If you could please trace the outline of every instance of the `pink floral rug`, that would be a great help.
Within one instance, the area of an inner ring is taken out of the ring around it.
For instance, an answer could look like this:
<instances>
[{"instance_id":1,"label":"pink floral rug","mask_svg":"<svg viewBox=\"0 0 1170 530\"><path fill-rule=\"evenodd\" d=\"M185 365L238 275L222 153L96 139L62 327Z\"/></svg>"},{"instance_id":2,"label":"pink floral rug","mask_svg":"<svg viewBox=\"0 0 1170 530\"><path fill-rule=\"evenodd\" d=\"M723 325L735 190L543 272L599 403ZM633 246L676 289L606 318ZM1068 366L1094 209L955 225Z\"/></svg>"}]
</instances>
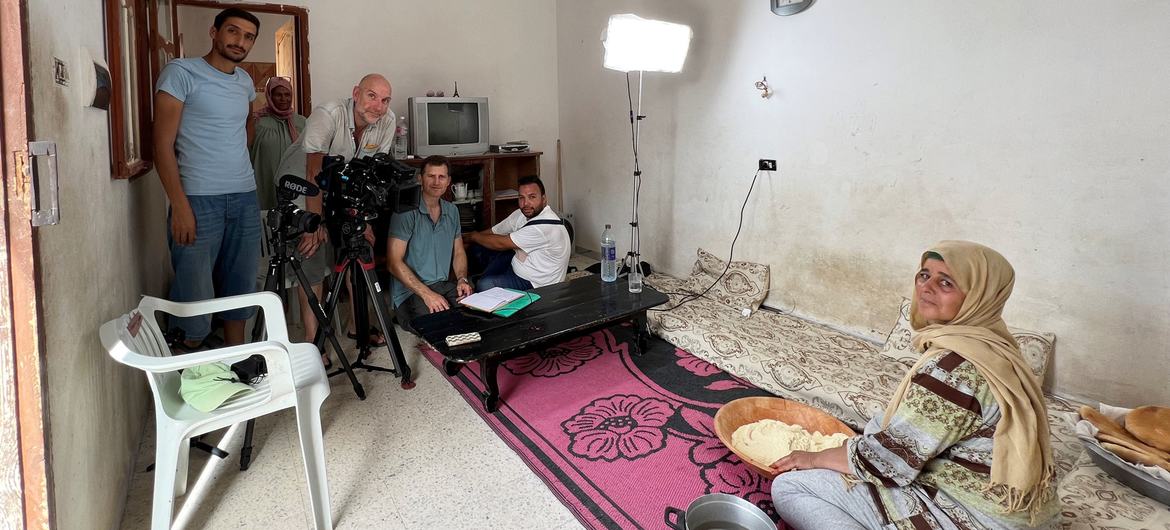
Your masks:
<instances>
[{"instance_id":1,"label":"pink floral rug","mask_svg":"<svg viewBox=\"0 0 1170 530\"><path fill-rule=\"evenodd\" d=\"M654 339L645 354L636 358L629 353L628 340L633 336L630 327L617 326L503 363L498 373L501 400L498 413L485 414L480 396L483 389L478 362L469 365L449 381L505 442L513 448L587 528L664 528L667 508L685 509L695 498L707 493L728 493L750 500L775 519L770 497L770 483L749 469L719 441L713 429L713 416L722 404L741 397L769 394L664 341ZM422 353L442 371L441 354L426 347Z\"/></svg>"}]
</instances>

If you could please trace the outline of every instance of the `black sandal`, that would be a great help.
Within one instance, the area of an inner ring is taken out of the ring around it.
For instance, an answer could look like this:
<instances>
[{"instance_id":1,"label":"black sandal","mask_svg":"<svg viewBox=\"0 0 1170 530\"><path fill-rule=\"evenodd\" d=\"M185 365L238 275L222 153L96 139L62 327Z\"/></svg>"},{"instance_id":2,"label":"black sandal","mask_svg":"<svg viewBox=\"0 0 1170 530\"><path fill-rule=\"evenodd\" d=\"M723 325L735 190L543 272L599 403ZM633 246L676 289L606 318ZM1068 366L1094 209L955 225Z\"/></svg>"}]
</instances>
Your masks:
<instances>
[{"instance_id":1,"label":"black sandal","mask_svg":"<svg viewBox=\"0 0 1170 530\"><path fill-rule=\"evenodd\" d=\"M384 334L374 326L371 326L368 331L368 335L377 335L381 337L378 341L371 340L368 346L375 347L382 347L386 345L386 340ZM356 341L359 338L356 332L354 333L346 333L347 337Z\"/></svg>"}]
</instances>

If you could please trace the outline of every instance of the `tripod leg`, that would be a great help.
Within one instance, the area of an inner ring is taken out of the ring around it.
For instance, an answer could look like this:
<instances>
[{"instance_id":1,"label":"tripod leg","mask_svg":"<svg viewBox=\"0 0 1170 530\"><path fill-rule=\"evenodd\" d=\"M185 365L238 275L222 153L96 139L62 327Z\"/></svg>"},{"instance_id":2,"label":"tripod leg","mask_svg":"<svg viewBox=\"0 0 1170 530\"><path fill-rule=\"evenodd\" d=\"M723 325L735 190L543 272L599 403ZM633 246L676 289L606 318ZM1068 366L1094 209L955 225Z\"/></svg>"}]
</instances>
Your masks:
<instances>
[{"instance_id":1,"label":"tripod leg","mask_svg":"<svg viewBox=\"0 0 1170 530\"><path fill-rule=\"evenodd\" d=\"M352 318L356 335L356 342L359 352L358 356L359 362L364 361L372 354L372 348L369 339L369 332L370 326L366 294L374 291L369 290L367 283L358 278L364 278L364 271L359 261L351 260L345 270L350 279L350 291L353 313Z\"/></svg>"},{"instance_id":2,"label":"tripod leg","mask_svg":"<svg viewBox=\"0 0 1170 530\"><path fill-rule=\"evenodd\" d=\"M401 386L405 389L413 388L415 384L411 379L411 370L405 359L404 354L391 320L387 316L387 311L380 296L381 290L372 270L366 270L356 266L355 270L360 270L365 286L366 292L371 294L373 305L381 328L384 332L387 347L396 370L401 379ZM360 330L365 329L358 327L360 337ZM364 312L364 306L359 312Z\"/></svg>"},{"instance_id":3,"label":"tripod leg","mask_svg":"<svg viewBox=\"0 0 1170 530\"><path fill-rule=\"evenodd\" d=\"M305 293L313 313L319 324L317 338L327 338L338 355L338 359L342 366L342 370L346 373L357 396L361 401L367 397L363 387L357 379L349 362L343 351L335 333L333 333L332 321L330 316L333 312L327 312L319 305L318 300L311 288L298 261L292 261L292 267L301 287ZM318 351L323 351L319 346ZM335 291L331 291L331 297Z\"/></svg>"},{"instance_id":4,"label":"tripod leg","mask_svg":"<svg viewBox=\"0 0 1170 530\"><path fill-rule=\"evenodd\" d=\"M270 259L268 270L265 277L264 291L276 292L277 285L276 281L278 275L281 275L282 264L279 256L274 256ZM257 342L261 340L263 336L264 324L265 323L263 311L257 311L257 315L253 328L251 336L251 342Z\"/></svg>"},{"instance_id":5,"label":"tripod leg","mask_svg":"<svg viewBox=\"0 0 1170 530\"><path fill-rule=\"evenodd\" d=\"M213 456L223 459L228 457L229 453L215 446L202 441L203 440L192 438L194 439L190 439L190 447L201 450L208 453Z\"/></svg>"},{"instance_id":6,"label":"tripod leg","mask_svg":"<svg viewBox=\"0 0 1170 530\"><path fill-rule=\"evenodd\" d=\"M246 471L250 466L253 447L253 436L255 424L255 420L254 418L247 421L243 445L241 449L240 466L240 471Z\"/></svg>"},{"instance_id":7,"label":"tripod leg","mask_svg":"<svg viewBox=\"0 0 1170 530\"><path fill-rule=\"evenodd\" d=\"M285 259L283 246L279 252L270 258L265 278L264 291L283 293L284 279L284 269L283 264ZM243 445L241 449L240 470L245 471L249 468L253 449L253 435L255 419L247 421ZM256 316L251 335L251 342L255 343L265 338L265 316L263 310L259 310ZM282 293L282 307L286 307L287 305Z\"/></svg>"},{"instance_id":8,"label":"tripod leg","mask_svg":"<svg viewBox=\"0 0 1170 530\"><path fill-rule=\"evenodd\" d=\"M328 290L325 294L325 302L323 308L325 314L329 316L330 320L336 315L336 308L338 301L340 292L341 282L344 278L344 274L339 273L333 279ZM323 351L326 331L332 332L332 327L319 326L318 331L314 339L314 344ZM343 355L339 349L338 355Z\"/></svg>"}]
</instances>

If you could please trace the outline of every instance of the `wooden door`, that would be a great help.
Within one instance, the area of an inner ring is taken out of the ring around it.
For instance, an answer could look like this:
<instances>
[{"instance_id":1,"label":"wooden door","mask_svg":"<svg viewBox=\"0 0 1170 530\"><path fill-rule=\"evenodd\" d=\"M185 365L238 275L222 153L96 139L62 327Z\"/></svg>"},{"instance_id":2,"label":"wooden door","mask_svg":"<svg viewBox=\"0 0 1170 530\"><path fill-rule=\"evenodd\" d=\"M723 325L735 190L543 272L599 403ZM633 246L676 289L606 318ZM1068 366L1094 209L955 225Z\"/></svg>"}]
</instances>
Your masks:
<instances>
[{"instance_id":1,"label":"wooden door","mask_svg":"<svg viewBox=\"0 0 1170 530\"><path fill-rule=\"evenodd\" d=\"M2 160L3 198L0 202L0 243L5 246L0 253L0 528L51 528L51 472L47 450L49 433L44 394L43 339L39 329L41 312L38 282L38 246L36 230L32 227L31 190L29 167L28 144L32 131L30 126L27 69L27 19L23 0L0 0L0 100L3 110L0 120L0 156Z\"/></svg>"}]
</instances>

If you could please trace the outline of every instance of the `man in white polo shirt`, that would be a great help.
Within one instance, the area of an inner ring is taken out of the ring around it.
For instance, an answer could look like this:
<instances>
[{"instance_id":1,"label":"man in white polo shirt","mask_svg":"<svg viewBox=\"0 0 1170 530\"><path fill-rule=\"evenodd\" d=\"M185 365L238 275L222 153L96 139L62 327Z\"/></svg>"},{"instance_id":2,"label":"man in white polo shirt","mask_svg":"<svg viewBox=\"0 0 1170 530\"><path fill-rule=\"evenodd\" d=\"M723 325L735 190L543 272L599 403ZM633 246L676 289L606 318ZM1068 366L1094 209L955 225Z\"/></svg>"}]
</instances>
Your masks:
<instances>
[{"instance_id":1,"label":"man in white polo shirt","mask_svg":"<svg viewBox=\"0 0 1170 530\"><path fill-rule=\"evenodd\" d=\"M523 290L541 287L564 281L571 252L571 245L568 232L562 221L547 203L544 184L537 176L530 176L518 179L519 209L491 229L468 234L467 240L472 244L468 252L486 267L476 286L478 291L499 287Z\"/></svg>"}]
</instances>

